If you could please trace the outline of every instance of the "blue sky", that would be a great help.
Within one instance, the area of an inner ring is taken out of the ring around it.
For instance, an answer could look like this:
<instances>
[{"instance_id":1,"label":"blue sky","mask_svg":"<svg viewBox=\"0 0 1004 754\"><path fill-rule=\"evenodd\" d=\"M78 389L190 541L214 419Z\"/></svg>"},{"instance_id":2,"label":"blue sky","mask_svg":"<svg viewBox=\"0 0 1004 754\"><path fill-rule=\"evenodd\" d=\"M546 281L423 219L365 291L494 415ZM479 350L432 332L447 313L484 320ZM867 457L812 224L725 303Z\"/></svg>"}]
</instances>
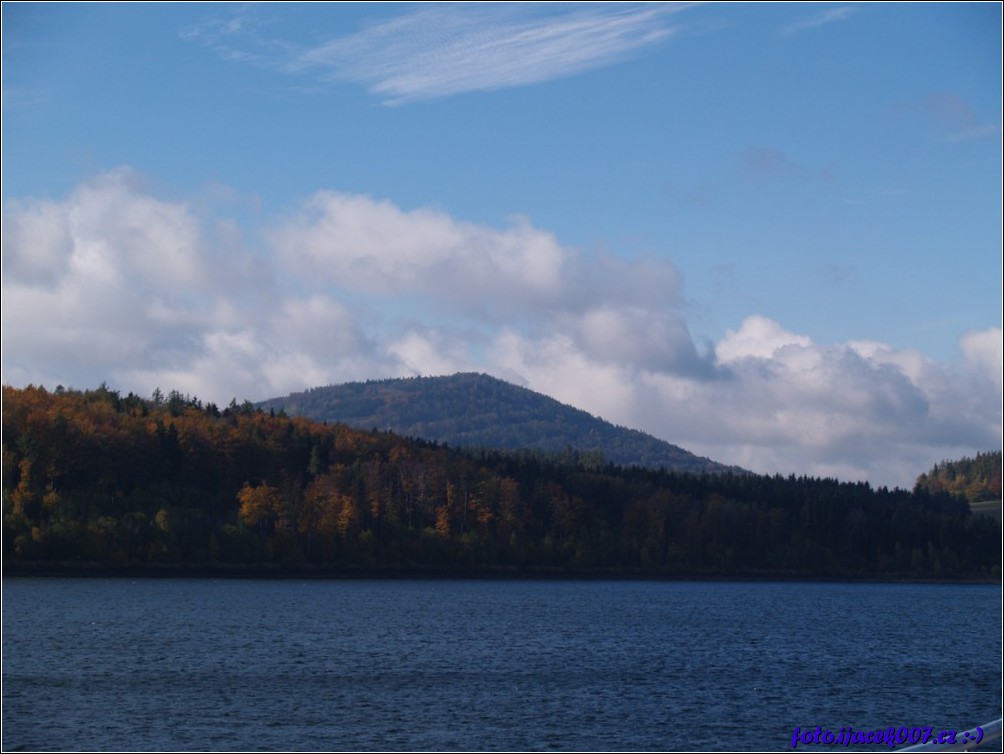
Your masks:
<instances>
[{"instance_id":1,"label":"blue sky","mask_svg":"<svg viewBox=\"0 0 1004 754\"><path fill-rule=\"evenodd\" d=\"M771 473L805 473L907 486L934 462L1001 446L1001 4L870 4L3 4L3 382L113 388L147 395L157 386L224 403L350 380L474 370L491 373L720 460Z\"/></svg>"}]
</instances>

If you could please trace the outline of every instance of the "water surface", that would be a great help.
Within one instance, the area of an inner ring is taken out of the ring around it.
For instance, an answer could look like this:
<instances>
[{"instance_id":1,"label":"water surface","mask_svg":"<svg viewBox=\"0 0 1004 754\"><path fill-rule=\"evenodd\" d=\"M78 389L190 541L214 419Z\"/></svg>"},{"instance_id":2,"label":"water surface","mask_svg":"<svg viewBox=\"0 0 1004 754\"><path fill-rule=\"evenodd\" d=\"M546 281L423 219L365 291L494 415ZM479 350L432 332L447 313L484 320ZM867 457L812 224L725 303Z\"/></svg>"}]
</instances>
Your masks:
<instances>
[{"instance_id":1,"label":"water surface","mask_svg":"<svg viewBox=\"0 0 1004 754\"><path fill-rule=\"evenodd\" d=\"M60 579L5 579L3 583L3 750L239 750L790 750L794 727L877 728L895 725L969 728L1001 716L1001 588L994 586L755 583L500 581L319 581Z\"/></svg>"}]
</instances>

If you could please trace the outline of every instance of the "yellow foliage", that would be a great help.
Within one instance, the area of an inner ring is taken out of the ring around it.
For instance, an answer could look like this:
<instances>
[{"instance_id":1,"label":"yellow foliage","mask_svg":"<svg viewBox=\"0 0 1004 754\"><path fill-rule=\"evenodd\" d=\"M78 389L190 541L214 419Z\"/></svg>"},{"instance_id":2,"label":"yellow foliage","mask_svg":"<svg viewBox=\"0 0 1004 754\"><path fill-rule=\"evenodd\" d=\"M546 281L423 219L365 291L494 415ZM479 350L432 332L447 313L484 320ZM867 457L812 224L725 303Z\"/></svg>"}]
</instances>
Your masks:
<instances>
[{"instance_id":1,"label":"yellow foliage","mask_svg":"<svg viewBox=\"0 0 1004 754\"><path fill-rule=\"evenodd\" d=\"M267 522L281 513L282 503L281 498L277 489L263 482L260 486L254 487L247 483L237 494L237 499L240 504L240 516L246 525L253 528Z\"/></svg>"}]
</instances>

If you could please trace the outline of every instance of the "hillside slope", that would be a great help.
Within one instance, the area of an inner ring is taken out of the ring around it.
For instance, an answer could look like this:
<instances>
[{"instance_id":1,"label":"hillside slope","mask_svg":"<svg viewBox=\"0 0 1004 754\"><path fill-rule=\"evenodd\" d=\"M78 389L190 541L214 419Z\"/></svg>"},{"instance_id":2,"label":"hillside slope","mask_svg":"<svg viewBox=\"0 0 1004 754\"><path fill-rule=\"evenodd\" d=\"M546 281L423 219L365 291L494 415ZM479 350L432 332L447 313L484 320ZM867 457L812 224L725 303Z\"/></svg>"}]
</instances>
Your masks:
<instances>
[{"instance_id":1,"label":"hillside slope","mask_svg":"<svg viewBox=\"0 0 1004 754\"><path fill-rule=\"evenodd\" d=\"M583 453L599 453L606 462L697 473L733 471L743 473L742 469L726 466L639 431L620 427L538 393L483 374L462 373L451 376L395 379L321 387L262 402L261 407L321 421L340 422L363 429L380 429L460 447L480 447L507 450L528 449L559 453L570 449Z\"/></svg>"},{"instance_id":2,"label":"hillside slope","mask_svg":"<svg viewBox=\"0 0 1004 754\"><path fill-rule=\"evenodd\" d=\"M978 453L974 459L968 457L952 461L944 461L935 465L929 472L919 475L916 481L916 489L924 489L932 493L947 492L965 497L969 502L1000 501L1002 492L1001 478L1002 466L1002 451L991 451L984 453Z\"/></svg>"},{"instance_id":3,"label":"hillside slope","mask_svg":"<svg viewBox=\"0 0 1004 754\"><path fill-rule=\"evenodd\" d=\"M692 475L612 466L598 468L498 453L470 454L384 432L371 432L258 410L248 403L223 409L171 391L169 399L122 396L106 387L84 391L2 387L3 490L2 563L4 576L19 574L322 575L523 574L700 577L704 576L976 579L1000 583L1000 527L991 517L970 515L965 503L949 494L871 488L867 483L747 474Z\"/></svg>"}]
</instances>

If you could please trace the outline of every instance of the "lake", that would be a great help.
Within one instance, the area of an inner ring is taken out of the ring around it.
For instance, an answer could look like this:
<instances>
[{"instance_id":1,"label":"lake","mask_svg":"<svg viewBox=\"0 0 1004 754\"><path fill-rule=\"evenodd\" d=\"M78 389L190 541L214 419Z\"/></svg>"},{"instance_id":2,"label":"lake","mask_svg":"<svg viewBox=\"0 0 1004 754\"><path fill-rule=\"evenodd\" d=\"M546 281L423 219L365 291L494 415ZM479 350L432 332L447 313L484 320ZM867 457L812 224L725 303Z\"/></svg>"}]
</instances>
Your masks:
<instances>
[{"instance_id":1,"label":"lake","mask_svg":"<svg viewBox=\"0 0 1004 754\"><path fill-rule=\"evenodd\" d=\"M794 728L867 729L914 726L964 730L1000 717L1002 701L1001 587L967 585L604 581L348 580L341 581L9 578L3 580L3 750L791 750ZM800 744L798 750L829 748Z\"/></svg>"}]
</instances>

